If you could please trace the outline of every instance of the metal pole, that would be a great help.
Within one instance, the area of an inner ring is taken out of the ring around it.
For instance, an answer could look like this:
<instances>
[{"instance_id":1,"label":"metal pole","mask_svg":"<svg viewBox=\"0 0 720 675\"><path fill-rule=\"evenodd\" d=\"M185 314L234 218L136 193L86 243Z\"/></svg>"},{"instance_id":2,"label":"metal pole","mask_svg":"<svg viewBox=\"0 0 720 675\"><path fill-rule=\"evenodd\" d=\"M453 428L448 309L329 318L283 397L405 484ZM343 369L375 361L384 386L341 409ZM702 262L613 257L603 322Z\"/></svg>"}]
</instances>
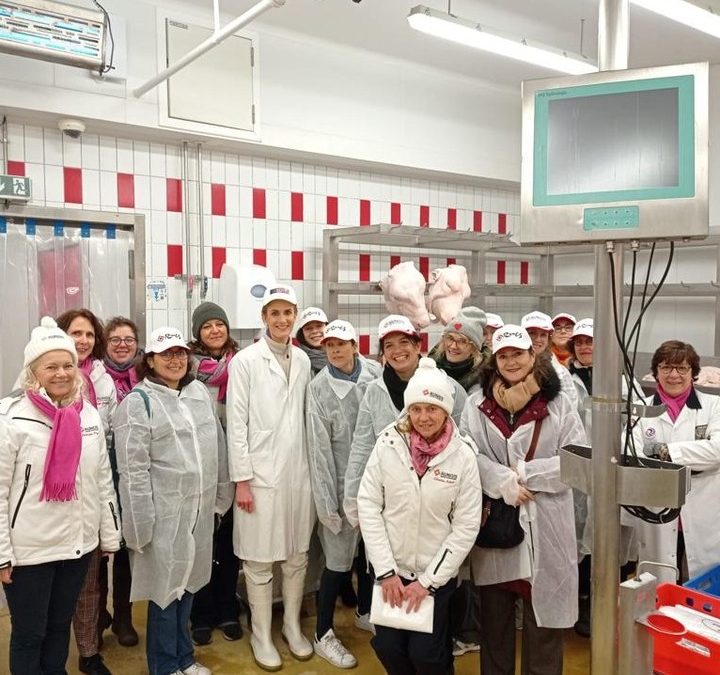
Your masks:
<instances>
[{"instance_id":1,"label":"metal pole","mask_svg":"<svg viewBox=\"0 0 720 675\"><path fill-rule=\"evenodd\" d=\"M184 280L186 284L186 301L187 325L188 335L191 335L192 325L192 309L193 289L194 281L191 269L192 256L191 255L191 234L189 193L189 146L186 140L182 146L182 171L183 207L182 212L184 228L185 248L185 261Z\"/></svg>"},{"instance_id":2,"label":"metal pole","mask_svg":"<svg viewBox=\"0 0 720 675\"><path fill-rule=\"evenodd\" d=\"M612 675L618 673L618 626L620 511L617 503L616 470L621 448L621 352L615 336L610 262L608 252L613 249L613 243L595 246L595 327L592 410L592 449L593 541L592 571L591 670L592 675ZM599 0L598 57L600 71L627 69L629 45L628 0ZM623 245L614 245L616 303L620 317L623 307Z\"/></svg>"},{"instance_id":3,"label":"metal pole","mask_svg":"<svg viewBox=\"0 0 720 675\"><path fill-rule=\"evenodd\" d=\"M199 247L200 251L199 256L200 294L200 299L204 300L206 296L205 246L204 215L203 184L203 160L202 143L197 143L197 192L198 212L199 234Z\"/></svg>"},{"instance_id":4,"label":"metal pole","mask_svg":"<svg viewBox=\"0 0 720 675\"><path fill-rule=\"evenodd\" d=\"M178 61L161 72L133 91L133 95L137 98L140 97L226 39L270 8L283 6L286 0L261 0L257 4L238 17L227 24L224 28L214 33L199 45L183 56Z\"/></svg>"}]
</instances>

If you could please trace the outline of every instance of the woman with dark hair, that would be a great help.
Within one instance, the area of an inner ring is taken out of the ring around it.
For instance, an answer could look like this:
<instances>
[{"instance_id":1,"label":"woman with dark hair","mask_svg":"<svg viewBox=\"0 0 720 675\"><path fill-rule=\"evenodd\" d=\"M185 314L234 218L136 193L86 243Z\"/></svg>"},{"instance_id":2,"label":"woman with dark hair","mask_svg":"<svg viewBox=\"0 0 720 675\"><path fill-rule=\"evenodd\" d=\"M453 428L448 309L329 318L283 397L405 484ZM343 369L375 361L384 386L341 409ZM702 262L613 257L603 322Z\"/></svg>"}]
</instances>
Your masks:
<instances>
[{"instance_id":1,"label":"woman with dark hair","mask_svg":"<svg viewBox=\"0 0 720 675\"><path fill-rule=\"evenodd\" d=\"M132 576L131 601L148 600L146 651L150 675L210 675L210 671L195 660L189 627L189 618L194 594L208 583L211 573L214 514L226 512L232 498L232 487L228 479L225 439L206 387L195 380L189 370L189 349L178 330L165 326L152 332L143 357L135 366L141 381L119 406L114 420L121 500L123 506L122 533L131 553Z\"/></svg>"},{"instance_id":2,"label":"woman with dark hair","mask_svg":"<svg viewBox=\"0 0 720 675\"><path fill-rule=\"evenodd\" d=\"M119 645L128 647L137 645L139 640L137 633L132 623L132 607L129 600L131 583L128 550L123 546L113 557L113 615L107 611L108 577L108 563L106 558L101 559L99 574L100 584L99 639L102 645L102 632L109 625L117 636ZM138 329L133 321L125 317L117 316L109 320L105 327L105 338L106 352L103 362L106 370L114 383L118 404L122 401L138 381L134 365L134 360L138 352ZM109 449L114 481L116 492L118 488L117 460L114 445L114 438L110 438Z\"/></svg>"},{"instance_id":3,"label":"woman with dark hair","mask_svg":"<svg viewBox=\"0 0 720 675\"><path fill-rule=\"evenodd\" d=\"M678 340L670 340L661 344L653 355L651 362L652 373L658 383L655 395L646 399L646 405L665 405L666 411L658 417L640 419L633 432L635 446L638 453L664 461L668 461L688 467L693 472L691 489L681 510L680 518L664 524L652 524L635 519L637 536L639 541L639 560L650 560L666 563L679 569L682 581L706 571L720 561L720 529L717 524L720 508L720 397L698 391L692 384L700 372L700 358L692 345ZM675 582L675 576L660 568L656 574L663 580Z\"/></svg>"},{"instance_id":4,"label":"woman with dark hair","mask_svg":"<svg viewBox=\"0 0 720 675\"><path fill-rule=\"evenodd\" d=\"M233 641L242 638L242 631L239 620L240 607L236 595L239 566L239 560L234 554L232 538L233 534L233 511L231 505L226 513L219 516L213 536L213 565L210 583L195 593L190 619L192 640L197 645L206 645L212 641L212 630L219 627L225 640ZM238 349L238 345L230 335L229 321L225 310L213 302L203 302L194 311L192 317L193 341L189 343L192 356L191 371L196 378L207 386L215 405L215 410L222 426L226 431L226 400L229 366Z\"/></svg>"},{"instance_id":5,"label":"woman with dark hair","mask_svg":"<svg viewBox=\"0 0 720 675\"><path fill-rule=\"evenodd\" d=\"M493 335L493 352L481 390L470 396L463 412L461 429L472 437L480 450L479 465L483 489L489 497L503 500L507 505L519 507L518 517L524 536L519 544L506 548L475 547L472 554L473 577L481 592L481 668L483 675L513 675L515 671L515 604L518 597L523 598L522 671L528 675L561 675L563 670L563 629L573 626L577 618L577 598L578 578L574 509L571 489L561 481L559 451L565 444L585 442L585 434L575 406L561 391L559 379L547 355L536 355L528 332L519 326L507 324Z\"/></svg>"},{"instance_id":6,"label":"woman with dark hair","mask_svg":"<svg viewBox=\"0 0 720 675\"><path fill-rule=\"evenodd\" d=\"M106 438L110 443L112 432L112 418L117 406L117 396L114 384L103 363L105 352L104 330L101 321L89 310L84 308L66 311L57 318L58 326L73 339L78 355L78 369L84 383L83 394L87 401L97 409L101 417ZM102 631L109 626L109 614L100 612L101 585L100 580L100 551L96 550L91 559L85 583L79 597L73 623L74 631L79 654L79 670L88 675L111 675L99 653Z\"/></svg>"},{"instance_id":7,"label":"woman with dark hair","mask_svg":"<svg viewBox=\"0 0 720 675\"><path fill-rule=\"evenodd\" d=\"M49 316L33 332L24 352L24 368L20 377L20 390L0 402L0 580L3 584L10 611L11 623L9 672L13 675L66 673L71 621L91 557L100 549L104 552L116 551L120 544L120 532L110 467L101 421L97 410L82 399L75 344Z\"/></svg>"},{"instance_id":8,"label":"woman with dark hair","mask_svg":"<svg viewBox=\"0 0 720 675\"><path fill-rule=\"evenodd\" d=\"M307 307L300 314L297 321L296 336L299 347L310 359L313 376L320 372L328 363L325 351L322 347L322 343L325 327L329 321L323 309L315 307Z\"/></svg>"}]
</instances>

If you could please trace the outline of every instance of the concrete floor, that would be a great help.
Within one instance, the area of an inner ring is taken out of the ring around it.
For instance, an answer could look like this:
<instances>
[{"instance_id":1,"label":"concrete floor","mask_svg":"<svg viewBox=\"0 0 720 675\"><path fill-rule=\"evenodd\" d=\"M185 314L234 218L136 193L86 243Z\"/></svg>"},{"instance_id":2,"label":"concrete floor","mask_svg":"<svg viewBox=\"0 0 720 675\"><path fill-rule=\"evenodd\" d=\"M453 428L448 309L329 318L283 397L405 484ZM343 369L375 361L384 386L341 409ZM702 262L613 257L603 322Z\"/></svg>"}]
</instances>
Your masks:
<instances>
[{"instance_id":1,"label":"concrete floor","mask_svg":"<svg viewBox=\"0 0 720 675\"><path fill-rule=\"evenodd\" d=\"M237 642L226 642L219 631L215 631L212 644L196 649L196 659L213 670L214 675L246 675L266 672L258 668L253 661L247 635ZM105 644L102 651L105 662L114 675L148 675L142 638L145 622L145 603L134 606L135 625L141 635L141 644L133 648L124 648L118 645L115 637L109 630L104 634ZM367 675L382 675L383 671L369 643L370 634L356 629L353 624L353 611L338 607L336 614L336 632L358 659L358 667L351 672ZM280 672L290 675L325 675L342 672L316 656L305 662L298 662L291 657L284 642L280 638L281 615L279 610L274 618L275 642L283 658L283 667ZM573 631L566 631L564 675L586 675L589 671L589 641L576 636ZM7 659L10 627L6 608L0 611L0 673L8 673ZM469 654L455 659L455 671L457 675L479 675L479 658L477 654ZM69 675L78 675L75 641L71 638L71 648L68 669ZM314 617L302 620L306 636L312 636L314 628Z\"/></svg>"}]
</instances>

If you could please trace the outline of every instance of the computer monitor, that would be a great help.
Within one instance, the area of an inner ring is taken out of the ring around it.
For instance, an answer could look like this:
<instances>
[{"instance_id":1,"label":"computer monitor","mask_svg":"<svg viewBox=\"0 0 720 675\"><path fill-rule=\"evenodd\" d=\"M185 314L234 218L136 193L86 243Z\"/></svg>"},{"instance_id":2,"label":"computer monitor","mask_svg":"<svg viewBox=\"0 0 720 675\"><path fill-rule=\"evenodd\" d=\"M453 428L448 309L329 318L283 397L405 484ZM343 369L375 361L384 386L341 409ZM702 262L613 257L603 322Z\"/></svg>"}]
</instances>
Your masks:
<instances>
[{"instance_id":1,"label":"computer monitor","mask_svg":"<svg viewBox=\"0 0 720 675\"><path fill-rule=\"evenodd\" d=\"M521 243L559 243L585 241L641 239L676 239L708 235L708 64L690 64L649 69L602 72L584 76L523 82L523 141L520 239Z\"/></svg>"}]
</instances>

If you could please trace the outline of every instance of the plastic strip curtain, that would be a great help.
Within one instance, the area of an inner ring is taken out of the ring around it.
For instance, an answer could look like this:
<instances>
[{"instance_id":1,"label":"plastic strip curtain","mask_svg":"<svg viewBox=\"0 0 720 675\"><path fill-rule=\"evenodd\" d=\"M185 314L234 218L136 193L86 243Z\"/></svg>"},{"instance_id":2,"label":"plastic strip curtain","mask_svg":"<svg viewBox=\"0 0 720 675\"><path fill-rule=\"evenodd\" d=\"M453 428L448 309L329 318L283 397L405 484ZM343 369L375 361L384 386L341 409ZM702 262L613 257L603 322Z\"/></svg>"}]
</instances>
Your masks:
<instances>
[{"instance_id":1,"label":"plastic strip curtain","mask_svg":"<svg viewBox=\"0 0 720 675\"><path fill-rule=\"evenodd\" d=\"M84 295L88 307L103 321L118 315L130 317L131 308L130 301L130 283L129 252L132 235L109 225L102 229L90 230L89 226L83 225L81 229L81 245L83 260L83 268L86 272L84 280Z\"/></svg>"}]
</instances>

